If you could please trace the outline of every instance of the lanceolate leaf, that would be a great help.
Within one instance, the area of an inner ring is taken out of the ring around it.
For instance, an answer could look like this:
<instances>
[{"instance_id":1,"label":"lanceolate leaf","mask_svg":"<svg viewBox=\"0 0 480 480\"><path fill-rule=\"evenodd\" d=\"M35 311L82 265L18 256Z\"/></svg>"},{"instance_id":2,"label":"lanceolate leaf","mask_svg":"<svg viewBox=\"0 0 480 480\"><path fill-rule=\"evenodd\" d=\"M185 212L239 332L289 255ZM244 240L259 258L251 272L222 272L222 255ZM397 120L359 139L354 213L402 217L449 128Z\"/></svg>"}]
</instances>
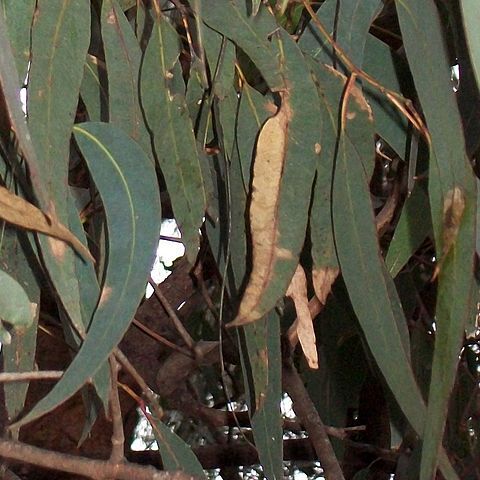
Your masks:
<instances>
[{"instance_id":1,"label":"lanceolate leaf","mask_svg":"<svg viewBox=\"0 0 480 480\"><path fill-rule=\"evenodd\" d=\"M110 122L122 128L128 135L142 146L148 155L150 152L150 139L144 123L139 100L139 87L138 83L141 59L141 50L133 31L117 1L118 0L104 0L102 7L101 26L107 72L108 72L108 85Z\"/></svg>"},{"instance_id":2,"label":"lanceolate leaf","mask_svg":"<svg viewBox=\"0 0 480 480\"><path fill-rule=\"evenodd\" d=\"M173 90L172 77L179 72L171 72L178 59L178 35L165 18L158 12L156 16L152 34L145 53L141 76L142 103L149 128L152 133L157 157L165 179L175 215L185 243L189 260L193 263L197 254L199 242L199 229L202 223L206 205L206 197L198 153L192 125L183 94Z\"/></svg>"},{"instance_id":3,"label":"lanceolate leaf","mask_svg":"<svg viewBox=\"0 0 480 480\"><path fill-rule=\"evenodd\" d=\"M108 263L99 301L85 341L63 377L46 397L38 403L30 413L17 424L24 424L46 413L71 396L91 377L97 372L126 331L142 297L158 240L161 214L158 189L153 165L141 148L120 130L110 125L92 122L75 127L75 136L103 202L108 226Z\"/></svg>"},{"instance_id":4,"label":"lanceolate leaf","mask_svg":"<svg viewBox=\"0 0 480 480\"><path fill-rule=\"evenodd\" d=\"M327 0L321 6L317 12L318 17L324 26L333 36L337 44L346 52L349 57L357 66L361 66L363 59L363 54L365 43L371 24L381 8L382 2L378 0L352 0L340 3L335 0ZM300 48L321 63L330 64L335 63L336 59L333 49L317 30L313 22L310 23L300 39Z\"/></svg>"},{"instance_id":5,"label":"lanceolate leaf","mask_svg":"<svg viewBox=\"0 0 480 480\"><path fill-rule=\"evenodd\" d=\"M385 269L377 241L377 236L368 187L368 179L362 166L362 159L358 157L357 145L351 144L348 139L348 128L353 119L347 121L345 132L339 140L334 177L333 198L333 218L336 249L344 280L354 309L373 355L389 386L407 417L417 432L421 433L423 426L422 399L414 379L410 364L409 351L406 350L404 337L408 335L405 318L396 319L396 315L401 314L401 307L395 289L389 288L384 271Z\"/></svg>"},{"instance_id":6,"label":"lanceolate leaf","mask_svg":"<svg viewBox=\"0 0 480 480\"><path fill-rule=\"evenodd\" d=\"M205 473L200 463L188 445L166 425L150 414L149 419L152 425L153 431L162 460L165 471L183 471L199 478L206 478Z\"/></svg>"},{"instance_id":7,"label":"lanceolate leaf","mask_svg":"<svg viewBox=\"0 0 480 480\"><path fill-rule=\"evenodd\" d=\"M297 46L285 32L278 37L283 76L290 89L281 92L281 104L277 113L264 124L258 138L253 168L252 193L250 208L250 225L253 244L252 248L253 266L236 318L230 325L241 325L257 320L274 307L277 300L283 296L294 273L303 243L307 224L311 190L320 146L320 132L316 126L321 124L321 119L316 88L304 58ZM313 129L306 129L304 125L312 125Z\"/></svg>"},{"instance_id":8,"label":"lanceolate leaf","mask_svg":"<svg viewBox=\"0 0 480 480\"><path fill-rule=\"evenodd\" d=\"M247 387L253 384L253 391L249 392L251 419L253 434L260 461L265 471L266 477L270 479L283 479L283 467L282 463L283 455L282 420L279 400L282 394L281 376L280 321L276 312L272 311L264 318L253 324L245 326L245 336L247 344L248 359L247 376L251 376L250 383L246 383Z\"/></svg>"},{"instance_id":9,"label":"lanceolate leaf","mask_svg":"<svg viewBox=\"0 0 480 480\"><path fill-rule=\"evenodd\" d=\"M242 0L229 0L221 3L215 0L203 0L201 13L203 21L211 28L223 34L237 45L250 57L262 74L271 89L278 90L285 88L285 80L280 71L280 66L276 50L268 38L279 28L274 18L267 8L261 8L255 16L247 16L247 3Z\"/></svg>"},{"instance_id":10,"label":"lanceolate leaf","mask_svg":"<svg viewBox=\"0 0 480 480\"><path fill-rule=\"evenodd\" d=\"M38 179L47 191L47 204L40 203L42 208L54 222L58 220L68 226L67 194L70 141L85 59L90 39L90 4L86 1L72 2L68 0L51 1L39 0L31 33L32 55L29 77L27 104L28 122L39 164ZM52 238L40 235L41 254L62 306L76 329L81 332L85 330L80 311L78 285L74 270L74 253L61 242ZM33 182L36 174L31 174Z\"/></svg>"},{"instance_id":11,"label":"lanceolate leaf","mask_svg":"<svg viewBox=\"0 0 480 480\"><path fill-rule=\"evenodd\" d=\"M106 78L101 77L106 75L105 65L97 58L91 55L87 55L87 57L84 68L84 74L80 90L81 97L87 109L88 115L90 121L104 121L108 119L108 95L105 86Z\"/></svg>"},{"instance_id":12,"label":"lanceolate leaf","mask_svg":"<svg viewBox=\"0 0 480 480\"><path fill-rule=\"evenodd\" d=\"M396 2L400 25L407 55L416 87L431 136L431 148L429 178L429 194L438 263L437 271L439 281L437 295L436 318L437 326L428 410L423 447L420 479L429 480L434 477L443 436L448 402L454 383L465 324L472 310L472 257L475 247L476 185L466 154L461 120L450 81L450 70L440 20L434 3L424 0L402 0Z\"/></svg>"},{"instance_id":13,"label":"lanceolate leaf","mask_svg":"<svg viewBox=\"0 0 480 480\"><path fill-rule=\"evenodd\" d=\"M477 2L474 0L462 0L460 1L463 17L466 40L467 42L471 60L477 81L477 85L480 85L480 33L477 27L480 20L480 13Z\"/></svg>"}]
</instances>

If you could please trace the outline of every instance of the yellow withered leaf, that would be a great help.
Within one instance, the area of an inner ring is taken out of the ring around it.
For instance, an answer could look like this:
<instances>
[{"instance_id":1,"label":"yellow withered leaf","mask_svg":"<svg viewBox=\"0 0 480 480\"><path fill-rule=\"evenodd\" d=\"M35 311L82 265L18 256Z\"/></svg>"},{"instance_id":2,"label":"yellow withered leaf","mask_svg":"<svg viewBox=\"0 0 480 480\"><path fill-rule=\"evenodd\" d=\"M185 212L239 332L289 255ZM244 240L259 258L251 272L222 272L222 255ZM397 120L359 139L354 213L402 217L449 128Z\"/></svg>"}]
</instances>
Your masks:
<instances>
[{"instance_id":1,"label":"yellow withered leaf","mask_svg":"<svg viewBox=\"0 0 480 480\"><path fill-rule=\"evenodd\" d=\"M318 369L318 356L316 346L316 338L314 330L312 317L310 312L307 294L307 285L305 273L301 265L298 265L290 284L285 295L293 300L297 314L297 318L290 328L288 334L288 338L293 345L292 337L298 336L299 341L310 368L314 369Z\"/></svg>"},{"instance_id":2,"label":"yellow withered leaf","mask_svg":"<svg viewBox=\"0 0 480 480\"><path fill-rule=\"evenodd\" d=\"M32 204L20 197L14 194L4 187L0 187L0 218L9 223L30 231L42 233L63 241L70 245L85 258L93 261L93 258L87 248L62 224L56 220L49 217ZM54 255L58 258L62 249L55 241L51 245Z\"/></svg>"},{"instance_id":3,"label":"yellow withered leaf","mask_svg":"<svg viewBox=\"0 0 480 480\"><path fill-rule=\"evenodd\" d=\"M237 316L228 326L238 326L250 323L261 318L263 314L257 309L264 291L267 287L272 277L275 265L278 259L285 258L291 258L291 252L278 246L278 208L280 187L287 147L289 122L291 117L288 92L281 92L281 105L276 114L267 120L260 131L256 147L256 154L253 167L252 194L249 214L252 240L252 256L253 264L251 274L240 304Z\"/></svg>"}]
</instances>

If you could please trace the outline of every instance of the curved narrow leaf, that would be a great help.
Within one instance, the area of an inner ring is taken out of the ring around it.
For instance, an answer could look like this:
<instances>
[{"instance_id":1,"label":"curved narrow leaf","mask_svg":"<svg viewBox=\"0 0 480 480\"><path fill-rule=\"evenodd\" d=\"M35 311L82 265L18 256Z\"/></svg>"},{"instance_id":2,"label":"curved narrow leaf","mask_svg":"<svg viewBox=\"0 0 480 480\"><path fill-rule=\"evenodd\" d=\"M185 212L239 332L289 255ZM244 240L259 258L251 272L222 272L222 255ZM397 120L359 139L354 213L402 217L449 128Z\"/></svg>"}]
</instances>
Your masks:
<instances>
[{"instance_id":1,"label":"curved narrow leaf","mask_svg":"<svg viewBox=\"0 0 480 480\"><path fill-rule=\"evenodd\" d=\"M3 233L0 249L0 264L3 269L19 282L28 296L30 304L40 305L40 288L35 277L38 272L38 260L35 254L31 249L25 235L12 228L5 227ZM4 372L21 372L32 371L34 367L37 333L37 327L39 308L37 308L32 323L28 328L14 329L11 333L11 343L2 345L3 366ZM12 382L3 384L5 395L5 406L9 422L16 418L23 409L29 384L28 382Z\"/></svg>"},{"instance_id":2,"label":"curved narrow leaf","mask_svg":"<svg viewBox=\"0 0 480 480\"><path fill-rule=\"evenodd\" d=\"M31 33L32 55L29 77L27 102L28 124L39 163L38 180L44 186L48 196L45 204L39 204L53 222L57 220L68 226L68 181L71 134L78 102L79 92L85 60L90 40L90 6L88 1L72 2L68 0L60 0L53 2L46 0L37 0L37 7ZM86 331L81 316L78 284L74 270L74 253L61 242L51 238L39 235L42 257L61 304L61 310L65 310L75 329L81 332ZM29 176L35 181L36 171Z\"/></svg>"},{"instance_id":3,"label":"curved narrow leaf","mask_svg":"<svg viewBox=\"0 0 480 480\"><path fill-rule=\"evenodd\" d=\"M277 480L284 478L283 465L283 439L282 420L280 408L280 400L282 393L281 375L280 320L277 313L272 311L265 318L244 327L248 356L248 368L243 367L250 382L245 382L249 396L249 410L251 414L251 424L256 448L267 478Z\"/></svg>"},{"instance_id":4,"label":"curved narrow leaf","mask_svg":"<svg viewBox=\"0 0 480 480\"><path fill-rule=\"evenodd\" d=\"M429 180L429 194L436 248L438 283L436 313L436 334L433 363L422 455L420 480L431 480L434 476L438 461L438 453L441 448L449 400L454 384L465 325L471 314L474 300L472 293L473 286L472 261L475 248L476 184L466 153L462 124L450 80L449 56L444 45L444 34L435 4L425 0L402 0L396 2L404 44L417 91L431 136Z\"/></svg>"},{"instance_id":5,"label":"curved narrow leaf","mask_svg":"<svg viewBox=\"0 0 480 480\"><path fill-rule=\"evenodd\" d=\"M142 297L157 245L161 214L158 188L153 165L140 147L124 133L111 125L93 122L75 126L75 137L103 201L108 227L108 263L99 301L84 343L62 378L45 398L40 401L28 415L18 422L18 427L46 413L71 396L91 377L97 372L126 331Z\"/></svg>"},{"instance_id":6,"label":"curved narrow leaf","mask_svg":"<svg viewBox=\"0 0 480 480\"><path fill-rule=\"evenodd\" d=\"M388 251L385 261L389 272L392 277L396 277L414 253L420 246L432 229L431 222L419 215L419 212L426 212L430 209L427 195L421 187L417 186L406 200L391 242Z\"/></svg>"},{"instance_id":7,"label":"curved narrow leaf","mask_svg":"<svg viewBox=\"0 0 480 480\"><path fill-rule=\"evenodd\" d=\"M199 478L207 478L199 461L196 457L191 448L176 434L166 425L150 413L148 418L152 426L153 431L165 471L183 471L189 474L194 475Z\"/></svg>"},{"instance_id":8,"label":"curved narrow leaf","mask_svg":"<svg viewBox=\"0 0 480 480\"><path fill-rule=\"evenodd\" d=\"M241 48L251 59L260 70L267 83L272 90L282 90L285 86L285 80L282 75L276 50L269 40L270 36L279 29L274 17L267 8L261 8L255 16L248 16L246 1L240 0L232 0L221 2L214 0L201 0L201 18L209 27L223 34Z\"/></svg>"},{"instance_id":9,"label":"curved narrow leaf","mask_svg":"<svg viewBox=\"0 0 480 480\"><path fill-rule=\"evenodd\" d=\"M152 134L156 153L167 187L171 199L175 217L180 228L190 262L194 263L199 248L199 229L202 223L206 205L206 195L203 183L203 177L192 124L183 94L176 91L172 83L179 71L170 72L177 63L179 54L178 35L165 18L158 12L155 17L155 22L150 40L144 56L141 78L142 103L149 128Z\"/></svg>"},{"instance_id":10,"label":"curved narrow leaf","mask_svg":"<svg viewBox=\"0 0 480 480\"><path fill-rule=\"evenodd\" d=\"M478 28L480 20L480 11L478 7L479 6L476 0L460 0L461 7L463 16L463 20L466 39L468 45L468 49L478 85L480 85L480 32Z\"/></svg>"},{"instance_id":11,"label":"curved narrow leaf","mask_svg":"<svg viewBox=\"0 0 480 480\"><path fill-rule=\"evenodd\" d=\"M105 58L108 76L109 114L110 122L122 128L130 137L138 142L144 149L146 153L150 155L150 138L146 129L139 101L139 87L138 83L142 53L138 42L128 21L119 5L117 0L105 0L102 5L101 20L101 27Z\"/></svg>"},{"instance_id":12,"label":"curved narrow leaf","mask_svg":"<svg viewBox=\"0 0 480 480\"><path fill-rule=\"evenodd\" d=\"M107 120L108 99L108 95L104 85L105 81L104 76L106 76L105 65L97 58L91 55L87 55L87 57L84 68L84 73L82 83L80 89L80 93L83 101L87 109L88 115L90 121L103 121Z\"/></svg>"},{"instance_id":13,"label":"curved narrow leaf","mask_svg":"<svg viewBox=\"0 0 480 480\"><path fill-rule=\"evenodd\" d=\"M346 127L339 140L334 177L333 198L333 218L336 249L344 280L354 309L373 355L389 386L407 417L417 432L422 433L424 419L422 409L423 401L411 370L409 352L406 343L408 333L398 297L395 288L389 288L387 276L377 241L377 235L368 186L369 182L362 165L362 159L358 157L358 145L349 142L348 131L355 118L347 119ZM374 156L374 144L366 135L366 140L370 145L371 155Z\"/></svg>"},{"instance_id":14,"label":"curved narrow leaf","mask_svg":"<svg viewBox=\"0 0 480 480\"><path fill-rule=\"evenodd\" d=\"M340 3L336 0L325 0L317 11L317 16L328 31L333 34L336 42L357 66L361 66L363 61L363 51L370 27L375 17L382 7L382 2L378 0L352 0ZM321 63L330 64L337 62L332 46L321 37L313 23L310 23L302 35L299 44L300 48Z\"/></svg>"},{"instance_id":15,"label":"curved narrow leaf","mask_svg":"<svg viewBox=\"0 0 480 480\"><path fill-rule=\"evenodd\" d=\"M284 294L297 267L299 255L305 239L311 191L319 154L320 134L321 117L316 89L311 73L299 48L285 32L279 32L279 51L284 77L290 88L281 93L282 103L276 115L267 120L258 137L255 160L253 166L252 197L250 207L250 227L252 239L252 271L235 319L230 325L241 325L257 320L267 313ZM311 130L304 125L312 125Z\"/></svg>"},{"instance_id":16,"label":"curved narrow leaf","mask_svg":"<svg viewBox=\"0 0 480 480\"><path fill-rule=\"evenodd\" d=\"M16 65L19 77L20 86L26 77L30 55L30 31L36 4L36 0L2 0L1 5L6 24L8 28L1 27L2 33L1 35L8 31L8 37L10 41L10 45ZM2 53L4 56L8 55L3 44L2 47ZM3 69L1 73L6 73Z\"/></svg>"}]
</instances>

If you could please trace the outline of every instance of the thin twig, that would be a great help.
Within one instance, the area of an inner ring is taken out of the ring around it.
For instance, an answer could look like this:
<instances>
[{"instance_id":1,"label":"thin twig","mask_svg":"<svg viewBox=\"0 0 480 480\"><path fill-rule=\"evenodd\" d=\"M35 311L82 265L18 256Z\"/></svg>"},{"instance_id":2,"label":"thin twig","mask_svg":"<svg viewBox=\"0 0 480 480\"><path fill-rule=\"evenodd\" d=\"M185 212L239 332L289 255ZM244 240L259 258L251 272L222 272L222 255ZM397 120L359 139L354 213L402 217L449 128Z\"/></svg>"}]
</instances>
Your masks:
<instances>
[{"instance_id":1,"label":"thin twig","mask_svg":"<svg viewBox=\"0 0 480 480\"><path fill-rule=\"evenodd\" d=\"M118 378L118 374L120 367L114 355L109 356L111 384L109 402L112 424L112 435L111 437L112 449L109 461L113 464L117 464L123 462L124 458L124 445L125 439L123 427L122 413L120 403L118 391L118 386L117 382Z\"/></svg>"},{"instance_id":2,"label":"thin twig","mask_svg":"<svg viewBox=\"0 0 480 480\"><path fill-rule=\"evenodd\" d=\"M138 385L142 391L143 396L147 401L149 407L158 419L162 419L163 413L158 403L157 397L147 384L143 378L138 372L128 359L118 347L114 351L115 356L126 372L128 372Z\"/></svg>"},{"instance_id":3,"label":"thin twig","mask_svg":"<svg viewBox=\"0 0 480 480\"><path fill-rule=\"evenodd\" d=\"M60 453L36 447L20 442L8 440L0 439L0 456L5 458L35 465L41 467L88 477L93 479L104 480L108 478L122 480L130 480L134 478L137 480L194 480L197 478L180 471L170 472L160 471L152 467L147 467L129 463L113 464L108 461L96 460Z\"/></svg>"},{"instance_id":4,"label":"thin twig","mask_svg":"<svg viewBox=\"0 0 480 480\"><path fill-rule=\"evenodd\" d=\"M423 120L418 113L412 106L410 101L399 94L387 88L367 73L355 65L354 63L340 46L339 46L328 32L313 10L308 0L302 0L303 5L309 14L317 28L327 41L333 48L336 54L345 66L350 72L355 74L367 82L382 93L412 124L426 139L429 144L431 143L430 135L426 126Z\"/></svg>"},{"instance_id":5,"label":"thin twig","mask_svg":"<svg viewBox=\"0 0 480 480\"><path fill-rule=\"evenodd\" d=\"M150 277L149 282L153 288L155 295L162 305L174 324L175 327L185 343L190 349L194 349L195 344L192 338L181 322L176 313L171 306L167 299L163 294L160 287L156 284L154 280Z\"/></svg>"},{"instance_id":6,"label":"thin twig","mask_svg":"<svg viewBox=\"0 0 480 480\"><path fill-rule=\"evenodd\" d=\"M141 330L153 339L178 352L193 359L194 354L190 351L175 344L152 330L136 319L134 318L132 323Z\"/></svg>"},{"instance_id":7,"label":"thin twig","mask_svg":"<svg viewBox=\"0 0 480 480\"><path fill-rule=\"evenodd\" d=\"M284 359L283 370L283 383L286 391L292 400L294 410L300 421L304 426L325 473L325 477L329 480L344 480L344 476L330 441L325 427L314 405L307 392L303 382L295 367L291 358Z\"/></svg>"},{"instance_id":8,"label":"thin twig","mask_svg":"<svg viewBox=\"0 0 480 480\"><path fill-rule=\"evenodd\" d=\"M178 237L169 236L165 235L160 235L159 239L161 240L173 242L178 243L184 243L182 239Z\"/></svg>"},{"instance_id":9,"label":"thin twig","mask_svg":"<svg viewBox=\"0 0 480 480\"><path fill-rule=\"evenodd\" d=\"M64 372L62 371L31 371L27 372L8 372L0 373L0 383L21 382L40 380L59 380L62 376Z\"/></svg>"}]
</instances>

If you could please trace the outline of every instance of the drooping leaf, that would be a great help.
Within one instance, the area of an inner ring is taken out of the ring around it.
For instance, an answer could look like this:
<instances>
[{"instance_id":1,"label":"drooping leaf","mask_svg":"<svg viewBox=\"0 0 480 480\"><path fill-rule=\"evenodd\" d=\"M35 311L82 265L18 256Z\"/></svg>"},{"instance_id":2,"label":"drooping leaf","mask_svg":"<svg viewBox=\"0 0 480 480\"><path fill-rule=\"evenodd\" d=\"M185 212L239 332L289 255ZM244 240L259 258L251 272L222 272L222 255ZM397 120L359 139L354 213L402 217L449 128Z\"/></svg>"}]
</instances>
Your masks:
<instances>
[{"instance_id":1,"label":"drooping leaf","mask_svg":"<svg viewBox=\"0 0 480 480\"><path fill-rule=\"evenodd\" d=\"M433 366L422 456L420 478L426 480L433 478L438 462L438 452L441 447L449 398L453 388L465 324L472 310L472 257L475 247L476 185L466 154L461 120L450 81L450 69L440 21L435 4L427 1L402 0L396 3L405 48L416 87L431 137L429 180L429 193L436 252L439 258L436 315L436 333Z\"/></svg>"},{"instance_id":2,"label":"drooping leaf","mask_svg":"<svg viewBox=\"0 0 480 480\"><path fill-rule=\"evenodd\" d=\"M192 125L186 105L184 95L173 88L172 80L179 72L171 72L178 59L179 53L177 33L160 12L157 12L151 37L144 56L141 79L142 103L149 128L152 133L156 154L165 179L176 219L182 234L189 260L193 263L197 254L199 243L199 232L206 206L206 195L203 183L202 172Z\"/></svg>"},{"instance_id":3,"label":"drooping leaf","mask_svg":"<svg viewBox=\"0 0 480 480\"><path fill-rule=\"evenodd\" d=\"M294 273L303 244L307 225L311 186L313 182L319 151L320 132L315 126L321 124L321 119L316 88L309 69L298 47L287 34L280 32L278 39L284 77L290 88L281 93L281 104L277 113L264 124L257 140L256 155L253 166L252 195L250 206L250 229L252 237L252 271L235 319L230 325L241 325L257 320L274 307L276 302L283 296ZM305 125L313 125L313 129L305 129Z\"/></svg>"},{"instance_id":4,"label":"drooping leaf","mask_svg":"<svg viewBox=\"0 0 480 480\"><path fill-rule=\"evenodd\" d=\"M295 344L299 341L306 359L309 367L313 369L318 369L318 357L316 345L316 338L313 326L313 320L308 306L307 283L305 273L301 265L298 265L291 282L286 292L286 296L291 298L294 303L297 317L289 330L288 335L291 343Z\"/></svg>"},{"instance_id":5,"label":"drooping leaf","mask_svg":"<svg viewBox=\"0 0 480 480\"><path fill-rule=\"evenodd\" d=\"M335 41L357 66L361 66L363 61L364 48L369 29L375 17L379 12L382 6L382 2L378 0L355 0L339 3L335 0L324 1L316 14L323 25L333 37ZM300 48L321 63L332 64L339 62L332 47L321 35L317 30L314 23L310 22L302 36L299 43Z\"/></svg>"},{"instance_id":6,"label":"drooping leaf","mask_svg":"<svg viewBox=\"0 0 480 480\"><path fill-rule=\"evenodd\" d=\"M56 219L52 219L46 216L43 212L33 205L22 198L12 193L6 188L0 186L0 218L25 230L34 231L46 234L55 239L59 239L69 244L86 259L94 261L88 249L61 223ZM66 245L61 242L51 244L53 255L63 256Z\"/></svg>"},{"instance_id":7,"label":"drooping leaf","mask_svg":"<svg viewBox=\"0 0 480 480\"><path fill-rule=\"evenodd\" d=\"M395 278L398 274L425 239L431 232L431 222L419 215L419 212L425 212L429 211L429 205L428 198L424 190L418 185L406 200L398 223L395 230L385 261L390 275Z\"/></svg>"},{"instance_id":8,"label":"drooping leaf","mask_svg":"<svg viewBox=\"0 0 480 480\"><path fill-rule=\"evenodd\" d=\"M12 51L19 77L19 81L18 85L21 85L25 79L28 67L28 62L30 58L30 31L35 8L36 0L2 0L0 4L7 28L2 27L2 34L4 35L8 32L8 37L10 41L11 52ZM6 55L4 44L2 49L3 55ZM5 71L2 67L2 73L5 74Z\"/></svg>"},{"instance_id":9,"label":"drooping leaf","mask_svg":"<svg viewBox=\"0 0 480 480\"><path fill-rule=\"evenodd\" d=\"M252 324L246 325L244 329L247 356L242 356L242 365L246 379L245 383L254 439L261 463L265 471L267 478L278 479L284 478L282 464L283 454L282 423L280 407L280 400L282 392L281 376L280 323L277 312L270 312L266 317Z\"/></svg>"},{"instance_id":10,"label":"drooping leaf","mask_svg":"<svg viewBox=\"0 0 480 480\"><path fill-rule=\"evenodd\" d=\"M86 338L76 356L62 378L45 398L40 401L27 416L18 422L18 426L27 423L49 411L76 392L103 365L111 351L119 342L129 325L143 295L158 239L161 215L158 188L153 165L141 148L122 131L108 124L93 122L75 126L75 137L102 199L106 215L108 231L108 262L100 297Z\"/></svg>"},{"instance_id":11,"label":"drooping leaf","mask_svg":"<svg viewBox=\"0 0 480 480\"><path fill-rule=\"evenodd\" d=\"M146 153L150 155L150 138L146 129L140 106L139 95L139 86L138 82L142 55L139 44L128 21L119 5L117 0L105 0L102 5L101 22L102 37L105 53L105 59L108 77L109 113L110 122L123 129L130 137L138 142L144 149Z\"/></svg>"},{"instance_id":12,"label":"drooping leaf","mask_svg":"<svg viewBox=\"0 0 480 480\"><path fill-rule=\"evenodd\" d=\"M205 474L201 465L189 446L164 423L153 415L149 413L148 418L152 426L154 434L164 467L165 471L182 471L191 475L194 475L199 478L206 478Z\"/></svg>"},{"instance_id":13,"label":"drooping leaf","mask_svg":"<svg viewBox=\"0 0 480 480\"><path fill-rule=\"evenodd\" d=\"M462 11L465 34L471 61L478 85L480 85L480 33L477 27L480 17L480 13L478 9L478 4L473 0L460 0L460 3Z\"/></svg>"},{"instance_id":14,"label":"drooping leaf","mask_svg":"<svg viewBox=\"0 0 480 480\"><path fill-rule=\"evenodd\" d=\"M105 80L101 77L105 75L105 67L99 59L91 55L87 55L84 70L84 74L80 90L81 97L87 109L88 115L90 121L105 121L108 117L108 96L104 86Z\"/></svg>"},{"instance_id":15,"label":"drooping leaf","mask_svg":"<svg viewBox=\"0 0 480 480\"><path fill-rule=\"evenodd\" d=\"M71 136L85 60L90 40L90 4L84 1L76 2L65 0L54 2L39 0L37 4L37 8L31 34L32 55L29 77L27 103L28 123L39 164L38 171L30 175L33 181L38 173L38 182L42 184L47 192L46 203L39 204L54 224L58 220L68 226L68 177ZM50 237L39 235L42 256L50 279L58 295L59 302L77 331L85 331L80 310L78 282L75 277L74 264L75 254L61 242Z\"/></svg>"},{"instance_id":16,"label":"drooping leaf","mask_svg":"<svg viewBox=\"0 0 480 480\"><path fill-rule=\"evenodd\" d=\"M268 38L279 28L274 17L267 8L261 8L255 16L248 16L246 3L241 0L232 0L220 3L214 0L203 0L201 13L202 19L209 27L223 34L241 48L251 59L260 70L267 83L272 90L280 90L285 88L285 81L280 70L280 65L276 50Z\"/></svg>"}]
</instances>

